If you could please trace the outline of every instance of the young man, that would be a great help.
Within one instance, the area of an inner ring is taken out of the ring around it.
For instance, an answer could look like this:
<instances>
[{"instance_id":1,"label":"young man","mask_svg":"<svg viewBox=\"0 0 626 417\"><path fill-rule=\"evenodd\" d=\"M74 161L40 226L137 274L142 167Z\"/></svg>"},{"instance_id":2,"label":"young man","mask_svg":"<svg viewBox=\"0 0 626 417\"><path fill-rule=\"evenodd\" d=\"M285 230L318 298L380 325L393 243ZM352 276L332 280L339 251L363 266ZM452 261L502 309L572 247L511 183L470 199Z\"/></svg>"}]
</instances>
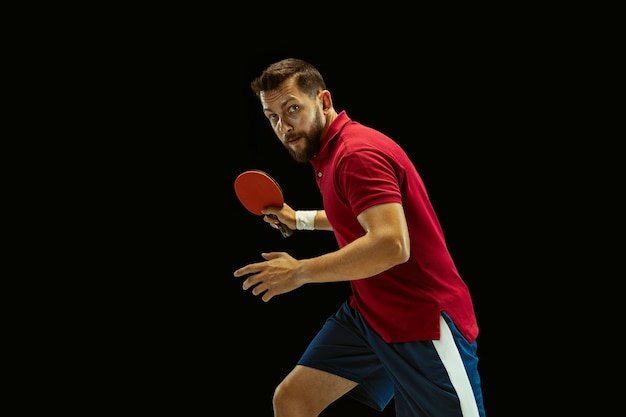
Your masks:
<instances>
[{"instance_id":1,"label":"young man","mask_svg":"<svg viewBox=\"0 0 626 417\"><path fill-rule=\"evenodd\" d=\"M242 287L266 301L310 283L349 281L353 293L327 321L310 343L295 367L275 390L273 404L275 417L316 417L334 401L346 394L378 410L383 410L393 397L398 417L485 417L478 368L477 343L478 327L469 290L459 274L447 248L443 233L420 176L405 152L390 138L378 131L351 120L345 111L337 112L321 74L310 63L297 59L286 59L270 65L250 83L274 132L296 161L311 164L324 202L324 209L297 212L287 204L264 208L265 221L277 229L280 221L291 229L324 230L334 232L339 249L317 257L299 260L284 252L263 253L264 262L248 264L234 272L235 277L245 277Z\"/></svg>"}]
</instances>

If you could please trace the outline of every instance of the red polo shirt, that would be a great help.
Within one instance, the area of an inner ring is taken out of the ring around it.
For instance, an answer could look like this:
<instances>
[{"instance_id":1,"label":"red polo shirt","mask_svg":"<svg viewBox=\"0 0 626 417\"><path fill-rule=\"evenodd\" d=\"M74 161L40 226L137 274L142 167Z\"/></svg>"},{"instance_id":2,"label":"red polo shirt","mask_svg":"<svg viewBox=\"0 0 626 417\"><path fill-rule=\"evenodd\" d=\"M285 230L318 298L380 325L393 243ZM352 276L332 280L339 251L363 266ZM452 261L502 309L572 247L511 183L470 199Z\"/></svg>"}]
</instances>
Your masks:
<instances>
[{"instance_id":1,"label":"red polo shirt","mask_svg":"<svg viewBox=\"0 0 626 417\"><path fill-rule=\"evenodd\" d=\"M380 132L353 121L342 111L331 125L322 141L321 151L311 161L323 200L323 205L339 246L342 247L365 234L356 217L364 210L378 204L396 202L403 205L410 235L411 253L408 261L370 278L350 281L352 292L350 303L386 342L398 342L439 339L440 312L445 311L469 342L473 342L479 332L469 290L459 274L447 248L441 228L422 181L413 163L397 143Z\"/></svg>"}]
</instances>

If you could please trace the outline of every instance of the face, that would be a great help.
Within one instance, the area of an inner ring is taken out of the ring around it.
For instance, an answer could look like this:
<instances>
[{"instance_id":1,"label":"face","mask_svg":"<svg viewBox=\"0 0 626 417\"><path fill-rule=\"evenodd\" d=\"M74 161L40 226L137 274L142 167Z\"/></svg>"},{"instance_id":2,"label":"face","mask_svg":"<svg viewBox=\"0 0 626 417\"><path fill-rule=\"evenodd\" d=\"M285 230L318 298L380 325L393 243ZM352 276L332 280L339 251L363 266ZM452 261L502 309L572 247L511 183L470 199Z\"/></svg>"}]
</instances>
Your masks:
<instances>
[{"instance_id":1,"label":"face","mask_svg":"<svg viewBox=\"0 0 626 417\"><path fill-rule=\"evenodd\" d=\"M290 79L285 81L275 90L261 92L260 99L265 115L268 119L275 133L293 158L297 161L303 163L307 162L315 156L319 151L326 121L323 111L322 100L319 95L314 99L299 91L294 81Z\"/></svg>"}]
</instances>

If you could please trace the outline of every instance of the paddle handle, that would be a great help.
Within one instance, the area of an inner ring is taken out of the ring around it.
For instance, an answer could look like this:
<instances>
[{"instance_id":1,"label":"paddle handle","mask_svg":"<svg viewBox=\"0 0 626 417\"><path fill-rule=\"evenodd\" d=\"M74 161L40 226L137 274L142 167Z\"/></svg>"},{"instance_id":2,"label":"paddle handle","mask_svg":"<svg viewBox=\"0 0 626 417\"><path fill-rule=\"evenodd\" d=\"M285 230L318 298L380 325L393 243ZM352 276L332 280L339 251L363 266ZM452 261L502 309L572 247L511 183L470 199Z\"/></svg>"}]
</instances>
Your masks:
<instances>
[{"instance_id":1,"label":"paddle handle","mask_svg":"<svg viewBox=\"0 0 626 417\"><path fill-rule=\"evenodd\" d=\"M293 230L292 230L286 226L286 225L281 222L279 224L281 234L286 238L291 236L293 234ZM276 215L272 214L267 215L275 219L278 219Z\"/></svg>"}]
</instances>

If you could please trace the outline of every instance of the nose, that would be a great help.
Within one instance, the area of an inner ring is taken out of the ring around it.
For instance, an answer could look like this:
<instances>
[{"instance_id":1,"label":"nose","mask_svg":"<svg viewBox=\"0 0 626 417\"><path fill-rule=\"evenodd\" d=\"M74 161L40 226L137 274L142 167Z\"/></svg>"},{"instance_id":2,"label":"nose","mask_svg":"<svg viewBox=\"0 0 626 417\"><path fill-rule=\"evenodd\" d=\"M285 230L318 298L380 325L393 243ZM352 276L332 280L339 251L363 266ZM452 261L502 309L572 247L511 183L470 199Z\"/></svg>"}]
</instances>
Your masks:
<instances>
[{"instance_id":1,"label":"nose","mask_svg":"<svg viewBox=\"0 0 626 417\"><path fill-rule=\"evenodd\" d=\"M283 121L285 120L281 118L278 123L277 126L277 130L281 133L287 133L292 130L292 127L288 124Z\"/></svg>"}]
</instances>

